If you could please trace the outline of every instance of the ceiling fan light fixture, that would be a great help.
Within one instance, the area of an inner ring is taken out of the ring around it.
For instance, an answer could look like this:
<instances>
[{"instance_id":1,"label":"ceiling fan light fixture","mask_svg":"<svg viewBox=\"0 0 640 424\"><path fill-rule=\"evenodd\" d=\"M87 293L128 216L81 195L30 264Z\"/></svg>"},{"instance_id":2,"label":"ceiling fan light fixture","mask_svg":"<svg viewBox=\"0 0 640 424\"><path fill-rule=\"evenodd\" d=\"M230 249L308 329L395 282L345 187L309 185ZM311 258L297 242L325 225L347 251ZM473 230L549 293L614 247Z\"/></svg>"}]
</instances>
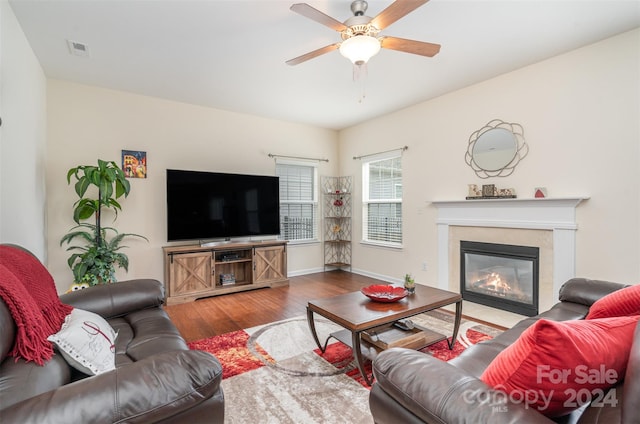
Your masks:
<instances>
[{"instance_id":1,"label":"ceiling fan light fixture","mask_svg":"<svg viewBox=\"0 0 640 424\"><path fill-rule=\"evenodd\" d=\"M381 47L380 42L377 38L366 35L357 35L343 41L340 46L339 50L342 55L350 60L355 65L362 65L368 62L368 60L379 52Z\"/></svg>"}]
</instances>

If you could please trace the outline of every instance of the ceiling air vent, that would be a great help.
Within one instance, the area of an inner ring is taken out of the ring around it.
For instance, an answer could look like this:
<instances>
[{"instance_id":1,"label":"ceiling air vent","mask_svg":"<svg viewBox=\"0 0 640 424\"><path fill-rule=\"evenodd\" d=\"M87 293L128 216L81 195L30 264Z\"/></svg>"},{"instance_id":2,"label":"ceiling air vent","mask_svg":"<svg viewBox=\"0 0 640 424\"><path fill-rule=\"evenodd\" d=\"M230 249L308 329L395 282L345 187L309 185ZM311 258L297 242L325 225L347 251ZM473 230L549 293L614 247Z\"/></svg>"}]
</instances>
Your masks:
<instances>
[{"instance_id":1,"label":"ceiling air vent","mask_svg":"<svg viewBox=\"0 0 640 424\"><path fill-rule=\"evenodd\" d=\"M90 57L89 48L86 44L75 41L69 40L67 40L68 47L71 54L82 57Z\"/></svg>"}]
</instances>

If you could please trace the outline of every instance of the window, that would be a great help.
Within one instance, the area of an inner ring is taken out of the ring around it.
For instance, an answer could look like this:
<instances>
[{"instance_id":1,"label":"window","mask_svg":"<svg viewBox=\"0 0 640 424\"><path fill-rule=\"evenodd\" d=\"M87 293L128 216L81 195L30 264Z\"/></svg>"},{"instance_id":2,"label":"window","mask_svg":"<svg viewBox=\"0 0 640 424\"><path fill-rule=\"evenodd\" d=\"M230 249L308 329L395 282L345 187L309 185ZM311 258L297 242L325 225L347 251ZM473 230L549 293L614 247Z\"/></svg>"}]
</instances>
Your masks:
<instances>
[{"instance_id":1,"label":"window","mask_svg":"<svg viewBox=\"0 0 640 424\"><path fill-rule=\"evenodd\" d=\"M376 244L397 247L402 246L402 177L401 152L393 152L369 158L363 165L363 241Z\"/></svg>"},{"instance_id":2,"label":"window","mask_svg":"<svg viewBox=\"0 0 640 424\"><path fill-rule=\"evenodd\" d=\"M276 175L280 177L280 239L291 241L312 241L317 240L317 212L318 208L317 195L317 167L314 163L276 160Z\"/></svg>"}]
</instances>

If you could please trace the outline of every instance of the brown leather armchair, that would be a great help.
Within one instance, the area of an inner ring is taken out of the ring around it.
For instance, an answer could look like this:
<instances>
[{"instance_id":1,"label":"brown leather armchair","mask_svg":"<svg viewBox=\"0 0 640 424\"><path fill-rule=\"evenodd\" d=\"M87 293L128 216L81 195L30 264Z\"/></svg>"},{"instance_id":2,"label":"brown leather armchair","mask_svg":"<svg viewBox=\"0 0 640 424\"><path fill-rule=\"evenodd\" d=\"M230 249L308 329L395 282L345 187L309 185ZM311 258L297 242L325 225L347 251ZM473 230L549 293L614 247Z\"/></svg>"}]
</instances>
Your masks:
<instances>
[{"instance_id":1,"label":"brown leather armchair","mask_svg":"<svg viewBox=\"0 0 640 424\"><path fill-rule=\"evenodd\" d=\"M209 353L190 350L162 307L164 296L164 286L156 280L142 279L92 287L62 295L61 302L102 315L118 333L115 343L116 369L94 376L88 376L70 367L60 354L56 354L42 366L9 356L16 336L16 325L6 303L0 300L0 420L4 423L153 423L222 423L224 418L224 398L221 386L222 368L217 359Z\"/></svg>"},{"instance_id":2,"label":"brown leather armchair","mask_svg":"<svg viewBox=\"0 0 640 424\"><path fill-rule=\"evenodd\" d=\"M560 301L549 310L534 317L527 318L493 339L470 347L455 359L445 362L417 351L395 348L380 353L373 362L373 372L376 379L370 394L370 408L376 424L413 423L494 423L499 424L514 423L565 423L640 424L640 414L637 409L640 404L640 324L636 327L634 339L624 379L613 388L620 403L614 405L610 403L586 405L568 415L552 419L546 417L533 408L511 401L485 384L480 377L492 360L503 350L517 340L521 333L540 318L561 321L584 318L595 301L604 296L626 286L616 283L576 278L564 284L560 291ZM470 393L474 394L472 398L465 397Z\"/></svg>"}]
</instances>

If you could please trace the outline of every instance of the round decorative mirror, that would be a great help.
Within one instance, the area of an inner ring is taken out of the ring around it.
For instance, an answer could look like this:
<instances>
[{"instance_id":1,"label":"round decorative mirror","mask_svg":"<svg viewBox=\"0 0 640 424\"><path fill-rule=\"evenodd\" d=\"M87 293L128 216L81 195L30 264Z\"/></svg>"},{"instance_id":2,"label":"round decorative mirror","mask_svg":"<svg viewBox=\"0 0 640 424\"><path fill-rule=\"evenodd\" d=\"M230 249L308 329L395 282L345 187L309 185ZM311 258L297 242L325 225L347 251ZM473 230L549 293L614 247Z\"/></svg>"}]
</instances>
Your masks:
<instances>
[{"instance_id":1,"label":"round decorative mirror","mask_svg":"<svg viewBox=\"0 0 640 424\"><path fill-rule=\"evenodd\" d=\"M499 120L493 120L479 130L474 132L470 137L465 158L466 163L474 170L479 177L484 179L497 176L507 176L511 174L520 160L524 158L528 152L528 147L524 139L522 127L518 124L510 123Z\"/></svg>"}]
</instances>

